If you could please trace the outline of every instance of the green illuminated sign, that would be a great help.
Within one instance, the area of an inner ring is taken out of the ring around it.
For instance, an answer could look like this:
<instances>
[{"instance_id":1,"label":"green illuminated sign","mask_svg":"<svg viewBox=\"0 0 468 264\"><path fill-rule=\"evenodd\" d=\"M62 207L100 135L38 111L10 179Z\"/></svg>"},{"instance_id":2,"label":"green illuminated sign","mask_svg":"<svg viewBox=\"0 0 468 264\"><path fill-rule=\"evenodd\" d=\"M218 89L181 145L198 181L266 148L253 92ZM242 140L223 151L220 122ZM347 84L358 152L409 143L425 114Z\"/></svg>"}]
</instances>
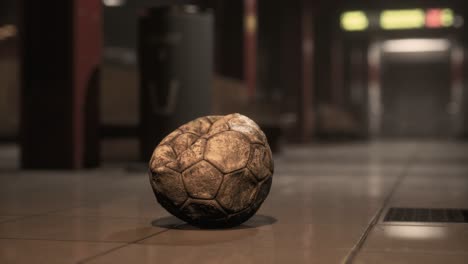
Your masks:
<instances>
[{"instance_id":1,"label":"green illuminated sign","mask_svg":"<svg viewBox=\"0 0 468 264\"><path fill-rule=\"evenodd\" d=\"M341 25L344 30L349 31L360 31L364 30L368 28L369 23L368 19L366 15L363 11L347 11L349 12L344 12L341 17Z\"/></svg>"},{"instance_id":2,"label":"green illuminated sign","mask_svg":"<svg viewBox=\"0 0 468 264\"><path fill-rule=\"evenodd\" d=\"M368 14L363 11L357 10L343 12L340 18L341 28L346 31L364 31L370 27L372 28L379 27L384 30L422 29L423 28L433 28L452 27L455 23L455 14L453 10L449 8L433 8L425 10L425 9L416 8L414 9L388 10L381 11L378 17L378 20L369 20Z\"/></svg>"},{"instance_id":3,"label":"green illuminated sign","mask_svg":"<svg viewBox=\"0 0 468 264\"><path fill-rule=\"evenodd\" d=\"M380 24L381 28L387 30L402 29L406 29L425 28L425 12L421 9L412 9L410 10L386 10L381 13L380 18Z\"/></svg>"},{"instance_id":4,"label":"green illuminated sign","mask_svg":"<svg viewBox=\"0 0 468 264\"><path fill-rule=\"evenodd\" d=\"M440 18L442 26L447 27L449 27L453 25L454 23L454 14L452 10L450 9L443 9L441 12L441 18Z\"/></svg>"}]
</instances>

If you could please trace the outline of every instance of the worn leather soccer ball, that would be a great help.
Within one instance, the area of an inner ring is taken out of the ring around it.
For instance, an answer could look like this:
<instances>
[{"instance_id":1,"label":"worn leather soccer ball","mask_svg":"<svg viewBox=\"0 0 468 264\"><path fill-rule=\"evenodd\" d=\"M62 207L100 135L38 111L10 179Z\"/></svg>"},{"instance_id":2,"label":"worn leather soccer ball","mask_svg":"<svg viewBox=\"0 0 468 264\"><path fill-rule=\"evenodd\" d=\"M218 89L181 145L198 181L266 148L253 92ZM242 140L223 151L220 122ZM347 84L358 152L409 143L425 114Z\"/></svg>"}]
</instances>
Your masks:
<instances>
[{"instance_id":1,"label":"worn leather soccer ball","mask_svg":"<svg viewBox=\"0 0 468 264\"><path fill-rule=\"evenodd\" d=\"M171 133L161 141L154 151L149 164L150 170L150 181L157 200L165 209L178 218L196 226L207 228L232 227L242 223L254 215L268 195L271 186L274 167L270 148L264 134L256 123L245 116L238 114L232 114L224 116L210 116L202 117L183 125Z\"/></svg>"}]
</instances>

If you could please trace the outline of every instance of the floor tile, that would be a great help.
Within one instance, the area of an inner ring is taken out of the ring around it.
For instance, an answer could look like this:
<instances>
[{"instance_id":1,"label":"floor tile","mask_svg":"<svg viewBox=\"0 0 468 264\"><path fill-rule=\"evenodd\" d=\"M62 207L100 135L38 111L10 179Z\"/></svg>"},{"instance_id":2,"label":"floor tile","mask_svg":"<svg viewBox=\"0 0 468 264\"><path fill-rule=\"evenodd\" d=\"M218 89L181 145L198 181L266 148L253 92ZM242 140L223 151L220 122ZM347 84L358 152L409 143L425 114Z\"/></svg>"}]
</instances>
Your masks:
<instances>
[{"instance_id":1,"label":"floor tile","mask_svg":"<svg viewBox=\"0 0 468 264\"><path fill-rule=\"evenodd\" d=\"M444 226L427 224L427 225L414 226L392 225L376 225L368 237L361 252L379 251L418 252L425 252L462 253L468 253L468 224L449 224Z\"/></svg>"},{"instance_id":2,"label":"floor tile","mask_svg":"<svg viewBox=\"0 0 468 264\"><path fill-rule=\"evenodd\" d=\"M408 175L403 181L392 197L389 205L396 207L410 207L433 208L468 208L468 179L467 174L463 175L451 174L436 174L434 175Z\"/></svg>"},{"instance_id":3,"label":"floor tile","mask_svg":"<svg viewBox=\"0 0 468 264\"><path fill-rule=\"evenodd\" d=\"M22 216L0 216L0 223L13 220L16 219L24 217Z\"/></svg>"},{"instance_id":4,"label":"floor tile","mask_svg":"<svg viewBox=\"0 0 468 264\"><path fill-rule=\"evenodd\" d=\"M164 217L170 214L158 204L153 194L149 195L145 195L136 199L114 199L101 202L98 201L94 203L56 212L52 215L75 216L87 216L110 217L133 218L149 218L154 219Z\"/></svg>"},{"instance_id":5,"label":"floor tile","mask_svg":"<svg viewBox=\"0 0 468 264\"><path fill-rule=\"evenodd\" d=\"M224 230L200 230L187 225L182 226L157 235L144 240L138 243L145 244L171 246L192 246L205 245L215 247L244 248L260 248L293 249L314 250L347 249L352 248L355 243L365 230L367 223L343 225L305 224L282 224L276 223L270 224L272 221L267 217L261 216L257 216L239 228Z\"/></svg>"},{"instance_id":6,"label":"floor tile","mask_svg":"<svg viewBox=\"0 0 468 264\"><path fill-rule=\"evenodd\" d=\"M445 263L456 264L466 264L468 260L468 254L458 254L436 253L431 253L427 252L423 253L413 252L371 252L358 255L353 264L413 264L417 263L432 264L441 264Z\"/></svg>"},{"instance_id":7,"label":"floor tile","mask_svg":"<svg viewBox=\"0 0 468 264\"><path fill-rule=\"evenodd\" d=\"M82 242L74 242L35 240L0 239L0 263L5 264L24 264L28 263L43 264L52 264L75 263L85 258L93 256L102 253L111 249L123 245L116 243L104 243Z\"/></svg>"},{"instance_id":8,"label":"floor tile","mask_svg":"<svg viewBox=\"0 0 468 264\"><path fill-rule=\"evenodd\" d=\"M100 217L78 217L56 216L41 216L22 219L12 222L0 223L0 238L46 239L51 240L91 241L131 242L166 230L165 228L151 225L151 219L110 218Z\"/></svg>"},{"instance_id":9,"label":"floor tile","mask_svg":"<svg viewBox=\"0 0 468 264\"><path fill-rule=\"evenodd\" d=\"M287 249L265 248L251 248L247 247L237 248L223 247L219 248L205 245L201 246L171 246L149 245L131 245L92 260L86 263L98 264L141 263L141 264L150 263L157 263L174 264L178 263L191 264L205 263L208 264L259 264L257 263L272 264L295 263L300 264L304 263L311 264L341 264L346 256L348 251L344 250L336 250L326 251Z\"/></svg>"}]
</instances>

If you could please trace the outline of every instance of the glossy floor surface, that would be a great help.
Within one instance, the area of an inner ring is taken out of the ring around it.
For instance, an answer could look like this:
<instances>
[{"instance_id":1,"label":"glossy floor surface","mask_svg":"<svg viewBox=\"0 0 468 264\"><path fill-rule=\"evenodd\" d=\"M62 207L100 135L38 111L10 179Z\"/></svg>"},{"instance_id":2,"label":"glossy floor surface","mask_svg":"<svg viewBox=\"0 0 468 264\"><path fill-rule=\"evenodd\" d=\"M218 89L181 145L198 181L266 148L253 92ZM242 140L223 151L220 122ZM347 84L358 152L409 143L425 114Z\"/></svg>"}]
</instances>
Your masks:
<instances>
[{"instance_id":1,"label":"glossy floor surface","mask_svg":"<svg viewBox=\"0 0 468 264\"><path fill-rule=\"evenodd\" d=\"M335 144L287 147L282 154L275 157L276 170L270 195L256 216L238 228L223 230L199 230L183 223L168 214L155 202L145 170L140 166L113 165L94 170L70 171L20 171L10 167L14 160L9 160L15 151L6 147L0 148L0 214L0 263L230 263L368 263L372 264L399 263L468 263L468 224L382 222L389 207L448 208L468 208L468 144L456 142L382 142L378 143Z\"/></svg>"}]
</instances>

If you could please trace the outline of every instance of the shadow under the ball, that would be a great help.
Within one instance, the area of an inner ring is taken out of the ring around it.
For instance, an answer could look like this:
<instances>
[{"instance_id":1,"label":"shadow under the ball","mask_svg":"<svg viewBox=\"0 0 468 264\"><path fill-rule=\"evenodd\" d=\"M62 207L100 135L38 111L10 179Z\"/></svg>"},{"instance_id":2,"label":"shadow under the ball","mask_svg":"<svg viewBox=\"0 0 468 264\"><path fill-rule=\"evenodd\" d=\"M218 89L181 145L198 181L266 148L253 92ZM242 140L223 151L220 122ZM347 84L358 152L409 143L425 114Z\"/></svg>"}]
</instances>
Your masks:
<instances>
[{"instance_id":1,"label":"shadow under the ball","mask_svg":"<svg viewBox=\"0 0 468 264\"><path fill-rule=\"evenodd\" d=\"M255 236L260 231L258 228L270 225L272 225L277 222L276 218L270 216L260 215L255 215L243 224L239 226L231 228L205 229L199 228L188 224L172 216L165 217L154 220L151 224L154 226L171 229L172 234L166 233L162 236L157 236L158 239L152 239L150 244L167 245L204 245L220 243L233 241L243 239L247 237Z\"/></svg>"},{"instance_id":2,"label":"shadow under the ball","mask_svg":"<svg viewBox=\"0 0 468 264\"><path fill-rule=\"evenodd\" d=\"M272 225L277 222L277 219L271 216L261 215L255 215L249 219L249 220L238 226L229 228L200 228L186 223L173 216L169 216L156 219L151 222L153 226L171 229L184 230L201 230L205 231L214 230L226 230L247 229L256 228L269 225Z\"/></svg>"}]
</instances>

